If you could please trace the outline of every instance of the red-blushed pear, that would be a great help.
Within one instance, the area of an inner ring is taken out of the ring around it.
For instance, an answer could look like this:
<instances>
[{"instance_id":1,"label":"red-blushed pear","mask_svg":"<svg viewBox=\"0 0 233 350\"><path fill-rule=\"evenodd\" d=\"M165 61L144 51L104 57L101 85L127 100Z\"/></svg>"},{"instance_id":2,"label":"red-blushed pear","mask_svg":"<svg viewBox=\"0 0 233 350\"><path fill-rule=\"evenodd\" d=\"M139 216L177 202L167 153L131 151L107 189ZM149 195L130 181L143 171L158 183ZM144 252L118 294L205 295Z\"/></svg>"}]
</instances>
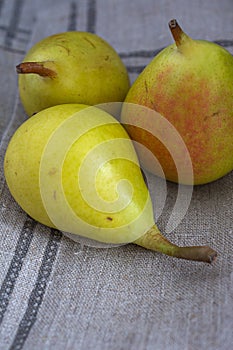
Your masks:
<instances>
[{"instance_id":1,"label":"red-blushed pear","mask_svg":"<svg viewBox=\"0 0 233 350\"><path fill-rule=\"evenodd\" d=\"M230 172L233 168L233 56L224 48L214 43L203 40L193 40L183 32L176 20L170 20L169 26L175 42L160 52L147 66L134 82L127 95L126 102L145 106L157 112L167 120L178 132L186 145L191 158L193 169L193 178L188 176L178 176L173 153L176 153L176 160L185 171L185 164L186 158L181 147L174 141L173 149L167 149L167 143L173 141L165 138L161 141L153 135L153 123L142 113L136 116L127 109L123 109L121 119L132 139L137 141L147 147L158 160L163 169L166 179L186 184L205 184L218 179ZM146 153L140 148L138 153L141 164L150 171L157 174L156 169ZM155 127L159 130L159 125ZM158 131L163 134L163 130Z\"/></svg>"},{"instance_id":2,"label":"red-blushed pear","mask_svg":"<svg viewBox=\"0 0 233 350\"><path fill-rule=\"evenodd\" d=\"M21 100L27 114L30 116L45 108L55 105L67 103L84 103L90 105L111 102L119 102L123 101L130 87L129 79L127 71L121 59L113 47L100 37L92 33L86 32L70 31L49 36L36 43L28 52L22 62L16 68L19 75L19 91Z\"/></svg>"}]
</instances>

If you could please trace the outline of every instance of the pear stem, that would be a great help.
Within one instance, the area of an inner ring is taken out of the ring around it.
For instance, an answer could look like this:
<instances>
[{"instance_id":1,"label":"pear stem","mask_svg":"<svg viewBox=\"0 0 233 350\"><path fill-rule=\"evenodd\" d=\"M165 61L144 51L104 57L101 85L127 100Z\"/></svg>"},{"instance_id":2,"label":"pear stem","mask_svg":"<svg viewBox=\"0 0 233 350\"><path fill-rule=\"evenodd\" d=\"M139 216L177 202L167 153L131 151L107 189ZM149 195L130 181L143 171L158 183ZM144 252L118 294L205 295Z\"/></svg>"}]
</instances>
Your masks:
<instances>
[{"instance_id":1,"label":"pear stem","mask_svg":"<svg viewBox=\"0 0 233 350\"><path fill-rule=\"evenodd\" d=\"M178 23L176 19L172 19L169 23L169 27L173 37L176 43L177 47L179 47L181 45L183 36L184 34L183 30L181 28Z\"/></svg>"},{"instance_id":2,"label":"pear stem","mask_svg":"<svg viewBox=\"0 0 233 350\"><path fill-rule=\"evenodd\" d=\"M141 237L132 243L142 246L147 249L154 250L173 257L190 260L211 263L215 261L218 253L208 246L198 246L180 247L174 244L169 241L163 236L159 230L156 225L153 225L151 229L145 234Z\"/></svg>"},{"instance_id":3,"label":"pear stem","mask_svg":"<svg viewBox=\"0 0 233 350\"><path fill-rule=\"evenodd\" d=\"M58 74L53 70L44 66L44 63L40 62L23 62L16 66L16 70L18 74L28 74L30 73L37 74L43 77L53 78Z\"/></svg>"}]
</instances>

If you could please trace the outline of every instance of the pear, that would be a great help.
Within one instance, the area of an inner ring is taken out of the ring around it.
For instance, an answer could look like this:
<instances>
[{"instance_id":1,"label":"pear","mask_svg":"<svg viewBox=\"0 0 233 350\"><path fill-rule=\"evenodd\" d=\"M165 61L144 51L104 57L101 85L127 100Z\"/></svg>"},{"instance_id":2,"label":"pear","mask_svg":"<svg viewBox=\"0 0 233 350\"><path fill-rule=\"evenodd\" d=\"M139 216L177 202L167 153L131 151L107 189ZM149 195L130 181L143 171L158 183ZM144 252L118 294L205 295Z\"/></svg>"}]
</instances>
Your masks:
<instances>
[{"instance_id":1,"label":"pear","mask_svg":"<svg viewBox=\"0 0 233 350\"><path fill-rule=\"evenodd\" d=\"M90 105L111 102L123 102L130 85L128 74L125 66L116 51L107 42L97 35L87 32L70 31L49 36L36 43L28 52L22 62L16 68L19 77L18 81L20 97L26 113L30 116L45 108L55 105L67 103L82 103Z\"/></svg>"},{"instance_id":2,"label":"pear","mask_svg":"<svg viewBox=\"0 0 233 350\"><path fill-rule=\"evenodd\" d=\"M66 233L83 236L96 241L111 244L124 244L132 242L143 247L176 257L211 263L216 257L216 252L208 246L192 247L179 247L169 242L160 232L154 221L152 204L149 192L143 178L133 144L122 125L112 116L103 109L80 104L66 104L51 107L43 110L25 121L16 131L10 141L5 155L4 164L5 177L10 191L12 195L24 211L39 222L50 227L54 227Z\"/></svg>"},{"instance_id":3,"label":"pear","mask_svg":"<svg viewBox=\"0 0 233 350\"><path fill-rule=\"evenodd\" d=\"M127 95L125 101L129 103L141 105L155 111L166 119L181 137L186 146L191 159L193 170L193 177L185 173L187 156L171 134L164 137L162 128L143 113L136 116L127 109L123 109L121 119L132 139L144 145L158 160L163 170L166 179L188 185L209 183L222 177L233 169L233 56L224 48L214 43L203 40L194 40L184 33L175 19L169 22L169 26L174 39L175 43L167 47L155 56L134 82ZM153 173L159 175L148 154L139 149L138 154L142 166ZM184 168L180 177L177 170L177 162L180 169ZM167 145L173 141L173 148L168 150ZM161 139L154 136L156 132L163 136Z\"/></svg>"}]
</instances>

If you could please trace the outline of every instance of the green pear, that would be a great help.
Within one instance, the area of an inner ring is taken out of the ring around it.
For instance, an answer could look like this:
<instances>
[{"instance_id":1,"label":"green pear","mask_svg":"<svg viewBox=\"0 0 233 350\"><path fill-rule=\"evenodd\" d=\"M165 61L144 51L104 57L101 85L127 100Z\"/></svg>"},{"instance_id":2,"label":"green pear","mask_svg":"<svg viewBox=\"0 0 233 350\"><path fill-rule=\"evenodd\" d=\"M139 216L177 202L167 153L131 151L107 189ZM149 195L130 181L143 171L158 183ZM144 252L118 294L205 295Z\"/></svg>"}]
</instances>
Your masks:
<instances>
[{"instance_id":1,"label":"green pear","mask_svg":"<svg viewBox=\"0 0 233 350\"><path fill-rule=\"evenodd\" d=\"M19 92L21 100L27 114L30 116L45 108L59 104L70 103L81 103L92 105L109 102L119 102L123 101L128 91L130 84L128 74L125 66L117 53L105 40L94 34L87 32L82 32L74 31L55 34L45 38L38 42L29 50L24 59L16 68L19 75Z\"/></svg>"},{"instance_id":2,"label":"green pear","mask_svg":"<svg viewBox=\"0 0 233 350\"><path fill-rule=\"evenodd\" d=\"M154 221L152 204L148 189L144 181L133 144L122 125L108 113L100 108L77 104L66 104L51 107L40 112L25 121L16 131L10 141L5 156L4 163L5 177L11 193L23 210L40 223L68 233L83 236L99 242L118 244L134 243L149 249L155 250L175 257L207 262L211 263L216 257L216 252L207 246L201 247L179 247L171 243L161 234Z\"/></svg>"},{"instance_id":3,"label":"green pear","mask_svg":"<svg viewBox=\"0 0 233 350\"><path fill-rule=\"evenodd\" d=\"M128 103L141 105L153 110L161 115L174 127L185 143L192 161L193 173L193 178L185 175L186 157L176 141L168 137L159 140L155 135L156 129L160 134L164 133L157 125L153 131L154 122L142 113L136 117L134 113L123 111L121 119L131 137L145 146L156 156L164 172L166 178L171 181L187 184L204 184L218 179L230 172L233 168L233 56L224 48L214 43L203 40L193 40L183 32L176 20L172 20L169 24L175 43L162 50L148 65L137 78L130 89L125 100ZM156 168L145 153L139 150L139 160L144 167L153 173L158 174ZM179 179L173 153L176 153L176 163L185 170ZM168 150L167 144L173 140L173 149Z\"/></svg>"}]
</instances>

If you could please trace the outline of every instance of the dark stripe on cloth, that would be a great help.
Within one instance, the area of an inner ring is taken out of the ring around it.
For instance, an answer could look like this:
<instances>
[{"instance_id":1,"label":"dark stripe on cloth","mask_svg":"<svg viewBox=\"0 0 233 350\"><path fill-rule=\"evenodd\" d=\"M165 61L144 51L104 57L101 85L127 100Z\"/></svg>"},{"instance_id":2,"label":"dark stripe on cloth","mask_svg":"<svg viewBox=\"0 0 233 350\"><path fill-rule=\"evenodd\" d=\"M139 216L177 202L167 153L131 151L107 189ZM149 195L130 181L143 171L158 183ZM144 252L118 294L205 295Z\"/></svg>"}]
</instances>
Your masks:
<instances>
[{"instance_id":1,"label":"dark stripe on cloth","mask_svg":"<svg viewBox=\"0 0 233 350\"><path fill-rule=\"evenodd\" d=\"M23 6L24 0L15 0L12 12L12 15L10 19L9 25L6 32L5 39L5 44L7 47L11 47L12 45L12 39L14 39L17 34L18 30L18 25L20 21L20 17Z\"/></svg>"},{"instance_id":2,"label":"dark stripe on cloth","mask_svg":"<svg viewBox=\"0 0 233 350\"><path fill-rule=\"evenodd\" d=\"M129 52L125 52L119 53L120 57L124 59L125 58L135 58L139 57L146 58L152 58L164 49L165 49L165 47L161 47L161 48L153 50L138 50ZM226 48L227 47L229 47L233 46L233 40L227 40L221 39L223 40L218 40L212 41L215 43Z\"/></svg>"},{"instance_id":3,"label":"dark stripe on cloth","mask_svg":"<svg viewBox=\"0 0 233 350\"><path fill-rule=\"evenodd\" d=\"M95 33L96 29L96 0L88 0L87 9L87 27L86 31L88 32Z\"/></svg>"},{"instance_id":4,"label":"dark stripe on cloth","mask_svg":"<svg viewBox=\"0 0 233 350\"><path fill-rule=\"evenodd\" d=\"M47 285L50 277L53 266L58 250L62 236L61 232L55 229L51 229L51 233L45 251L41 265L38 274L37 280L33 289L30 295L26 311L20 323L14 339L12 344L9 350L21 350L29 334L32 327L37 319L37 315L45 294Z\"/></svg>"},{"instance_id":5,"label":"dark stripe on cloth","mask_svg":"<svg viewBox=\"0 0 233 350\"><path fill-rule=\"evenodd\" d=\"M77 30L77 26L76 21L78 15L77 4L75 2L71 2L70 5L70 11L68 21L68 26L67 30L70 31L75 31Z\"/></svg>"},{"instance_id":6,"label":"dark stripe on cloth","mask_svg":"<svg viewBox=\"0 0 233 350\"><path fill-rule=\"evenodd\" d=\"M0 17L1 15L2 9L4 4L4 0L0 0Z\"/></svg>"},{"instance_id":7,"label":"dark stripe on cloth","mask_svg":"<svg viewBox=\"0 0 233 350\"><path fill-rule=\"evenodd\" d=\"M120 57L123 59L134 58L140 57L145 58L150 58L152 59L154 57L166 47L162 47L162 48L155 50L142 50L134 51L126 53L125 52L119 53ZM148 64L142 65L128 65L126 64L127 71L130 73L135 73L140 74L146 66ZM232 47L233 45L233 40L226 40L222 39L224 40L220 40L212 41L215 43L221 46L226 48L228 47Z\"/></svg>"},{"instance_id":8,"label":"dark stripe on cloth","mask_svg":"<svg viewBox=\"0 0 233 350\"><path fill-rule=\"evenodd\" d=\"M21 270L25 256L26 256L33 237L33 231L36 225L36 223L33 219L28 216L24 224L18 239L14 255L11 262L5 278L2 284L0 291L0 325L2 322L3 318L6 311L13 291L19 274Z\"/></svg>"}]
</instances>

